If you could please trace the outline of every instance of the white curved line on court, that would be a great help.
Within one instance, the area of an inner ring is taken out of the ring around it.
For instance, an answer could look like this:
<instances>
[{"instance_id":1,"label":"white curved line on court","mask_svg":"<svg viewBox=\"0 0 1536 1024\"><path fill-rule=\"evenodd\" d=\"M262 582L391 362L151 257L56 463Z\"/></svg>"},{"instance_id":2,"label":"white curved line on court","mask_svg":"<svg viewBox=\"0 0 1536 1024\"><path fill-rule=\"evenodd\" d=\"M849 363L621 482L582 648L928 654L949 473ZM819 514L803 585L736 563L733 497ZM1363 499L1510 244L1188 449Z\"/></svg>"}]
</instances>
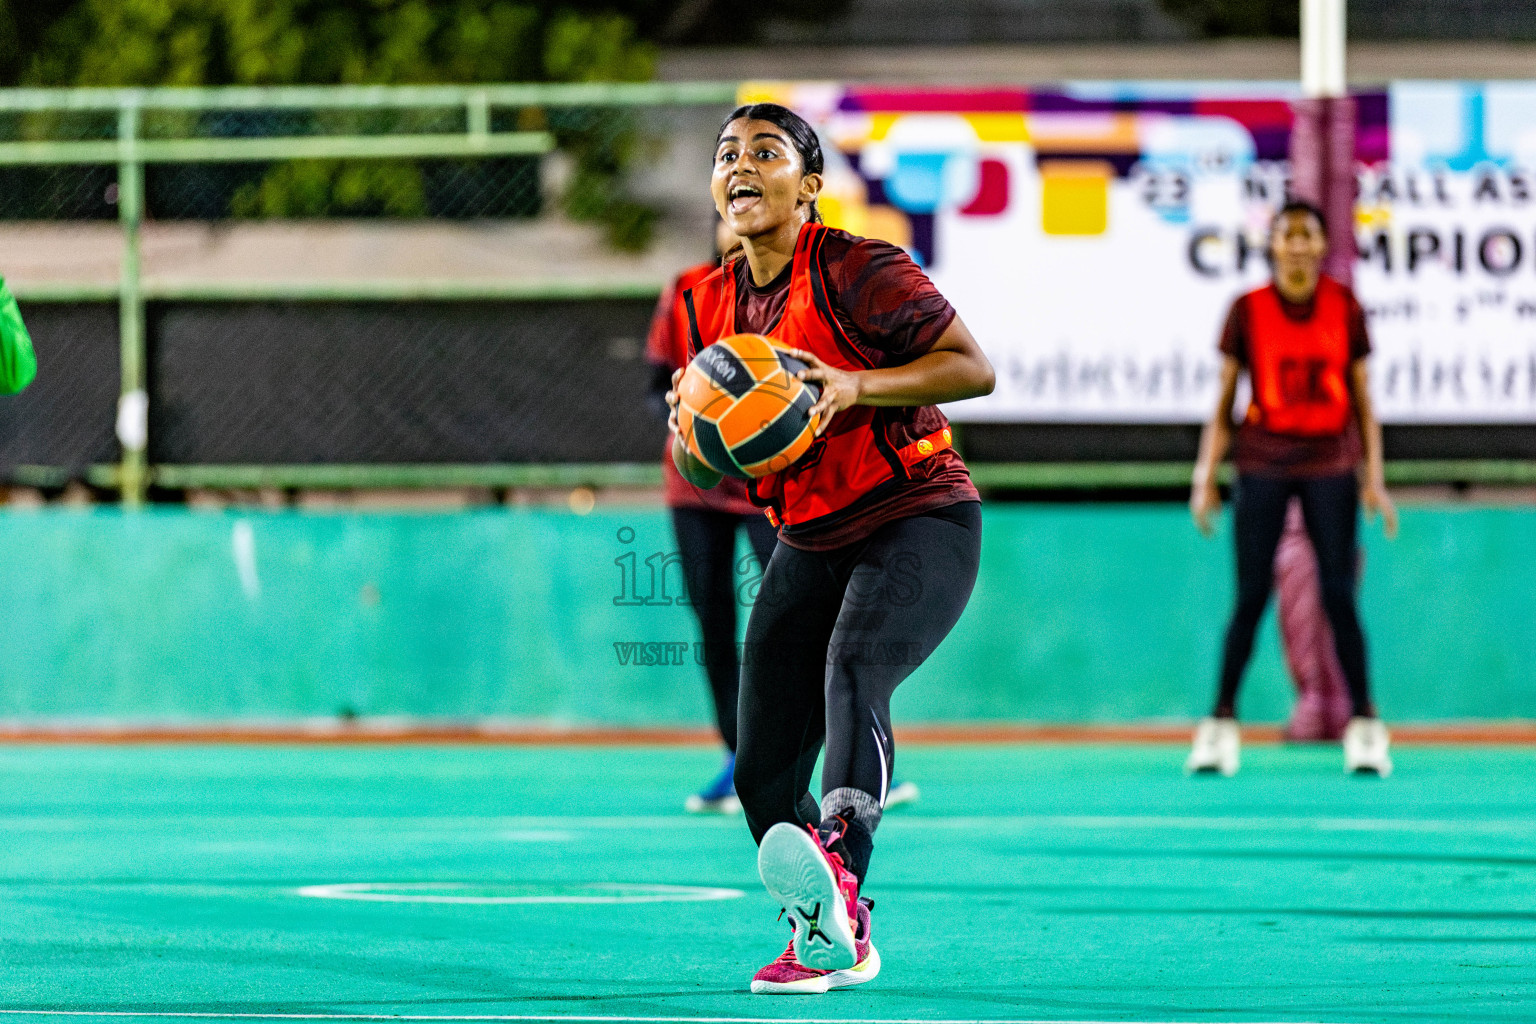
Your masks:
<instances>
[{"instance_id":1,"label":"white curved line on court","mask_svg":"<svg viewBox=\"0 0 1536 1024\"><path fill-rule=\"evenodd\" d=\"M565 893L498 895L459 895L454 891L495 889L495 885L426 882L414 883L363 882L313 885L300 888L297 892L301 897L372 902L481 905L530 904L623 904L714 901L742 898L745 891L731 888L650 884L611 883L549 884L550 889L569 888L601 891L594 893Z\"/></svg>"}]
</instances>

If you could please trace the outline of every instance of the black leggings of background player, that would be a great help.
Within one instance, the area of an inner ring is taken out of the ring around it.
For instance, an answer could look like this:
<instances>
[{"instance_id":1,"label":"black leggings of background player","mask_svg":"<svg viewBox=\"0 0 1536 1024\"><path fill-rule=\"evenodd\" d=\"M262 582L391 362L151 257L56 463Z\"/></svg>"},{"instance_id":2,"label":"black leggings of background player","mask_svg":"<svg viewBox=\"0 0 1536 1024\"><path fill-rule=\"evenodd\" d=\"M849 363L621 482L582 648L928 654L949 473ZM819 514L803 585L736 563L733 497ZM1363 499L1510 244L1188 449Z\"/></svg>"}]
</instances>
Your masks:
<instances>
[{"instance_id":1,"label":"black leggings of background player","mask_svg":"<svg viewBox=\"0 0 1536 1024\"><path fill-rule=\"evenodd\" d=\"M735 554L738 528L743 528L761 567L767 567L777 542L775 529L763 514L741 514L694 507L674 507L670 509L683 572L702 636L703 665L709 682L718 727L724 743L733 754L737 751L737 715L740 672L737 642L738 603L757 590L749 573L739 572Z\"/></svg>"},{"instance_id":2,"label":"black leggings of background player","mask_svg":"<svg viewBox=\"0 0 1536 1024\"><path fill-rule=\"evenodd\" d=\"M845 832L831 847L862 882L894 767L889 703L896 688L943 641L963 612L978 575L982 522L979 502L967 501L885 523L861 541L829 551L806 551L780 543L769 563L747 627L740 698L740 739L735 768L736 790L757 842L777 823L822 826L823 814L844 816ZM821 808L809 791L812 773L824 745Z\"/></svg>"},{"instance_id":3,"label":"black leggings of background player","mask_svg":"<svg viewBox=\"0 0 1536 1024\"><path fill-rule=\"evenodd\" d=\"M1357 529L1359 513L1359 481L1353 472L1329 477L1299 479L1240 474L1234 494L1234 532L1237 572L1237 594L1224 645L1220 684L1214 716L1235 717L1238 690L1251 655L1255 633L1273 588L1275 556L1284 528L1290 497L1300 497L1307 532L1317 555L1322 602L1334 636L1337 656L1349 689L1355 716L1375 717L1368 680L1366 646L1357 610Z\"/></svg>"},{"instance_id":4,"label":"black leggings of background player","mask_svg":"<svg viewBox=\"0 0 1536 1024\"><path fill-rule=\"evenodd\" d=\"M737 611L740 595L756 589L743 589L747 574L738 574L735 555L737 529L744 527L759 564L765 571L777 542L777 532L764 514L743 514L689 506L675 506L670 509L678 551L694 612L700 624L705 668L714 705L717 727L728 750L734 755L738 746L737 723L740 672L737 642ZM671 366L653 365L646 397L647 405L663 421L670 413L664 395L671 387Z\"/></svg>"}]
</instances>

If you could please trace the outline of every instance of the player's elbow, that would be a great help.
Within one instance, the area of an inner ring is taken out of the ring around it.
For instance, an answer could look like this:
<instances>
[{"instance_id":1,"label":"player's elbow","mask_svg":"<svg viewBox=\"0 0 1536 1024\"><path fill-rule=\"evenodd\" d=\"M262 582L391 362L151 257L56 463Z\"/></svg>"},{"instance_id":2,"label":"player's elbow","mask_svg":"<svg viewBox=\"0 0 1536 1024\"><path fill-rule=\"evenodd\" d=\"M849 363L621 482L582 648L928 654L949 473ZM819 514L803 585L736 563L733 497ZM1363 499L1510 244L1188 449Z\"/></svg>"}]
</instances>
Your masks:
<instances>
[{"instance_id":1,"label":"player's elbow","mask_svg":"<svg viewBox=\"0 0 1536 1024\"><path fill-rule=\"evenodd\" d=\"M975 371L975 390L972 397L982 397L992 394L996 385L996 372L989 360L983 355L978 355L977 360L978 364Z\"/></svg>"}]
</instances>

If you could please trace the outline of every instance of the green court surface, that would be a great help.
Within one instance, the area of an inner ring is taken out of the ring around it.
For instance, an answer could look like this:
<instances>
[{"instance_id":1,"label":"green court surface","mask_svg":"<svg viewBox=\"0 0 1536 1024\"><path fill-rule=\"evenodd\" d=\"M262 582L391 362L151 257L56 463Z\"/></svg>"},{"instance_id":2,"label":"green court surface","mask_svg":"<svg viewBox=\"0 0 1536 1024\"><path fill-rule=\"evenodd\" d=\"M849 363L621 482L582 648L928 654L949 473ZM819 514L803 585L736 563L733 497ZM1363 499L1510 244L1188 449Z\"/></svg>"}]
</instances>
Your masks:
<instances>
[{"instance_id":1,"label":"green court surface","mask_svg":"<svg viewBox=\"0 0 1536 1024\"><path fill-rule=\"evenodd\" d=\"M742 820L685 817L681 798L716 766L705 748L36 746L0 748L0 1021L137 1020L274 1015L568 1020L1085 1021L1532 1021L1536 1003L1536 748L1401 747L1391 780L1345 778L1337 748L1251 747L1238 778L1183 778L1180 749L1166 746L904 747L900 774L923 786L922 803L891 812L880 831L869 887L885 971L867 987L814 997L754 997L745 990L754 969L780 952L788 932L756 880L753 847Z\"/></svg>"}]
</instances>

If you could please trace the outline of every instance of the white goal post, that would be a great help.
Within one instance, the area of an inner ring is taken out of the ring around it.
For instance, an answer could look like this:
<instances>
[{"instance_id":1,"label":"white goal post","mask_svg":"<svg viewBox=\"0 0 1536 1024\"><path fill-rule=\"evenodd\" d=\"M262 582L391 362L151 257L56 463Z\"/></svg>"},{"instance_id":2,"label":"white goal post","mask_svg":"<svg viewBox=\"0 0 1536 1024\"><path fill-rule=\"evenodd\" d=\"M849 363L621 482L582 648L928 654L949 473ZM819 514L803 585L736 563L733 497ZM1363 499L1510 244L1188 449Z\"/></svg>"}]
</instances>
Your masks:
<instances>
[{"instance_id":1,"label":"white goal post","mask_svg":"<svg viewBox=\"0 0 1536 1024\"><path fill-rule=\"evenodd\" d=\"M1347 90L1346 75L1346 0L1301 0L1301 80L1304 95L1310 98L1330 98L1344 96Z\"/></svg>"}]
</instances>

